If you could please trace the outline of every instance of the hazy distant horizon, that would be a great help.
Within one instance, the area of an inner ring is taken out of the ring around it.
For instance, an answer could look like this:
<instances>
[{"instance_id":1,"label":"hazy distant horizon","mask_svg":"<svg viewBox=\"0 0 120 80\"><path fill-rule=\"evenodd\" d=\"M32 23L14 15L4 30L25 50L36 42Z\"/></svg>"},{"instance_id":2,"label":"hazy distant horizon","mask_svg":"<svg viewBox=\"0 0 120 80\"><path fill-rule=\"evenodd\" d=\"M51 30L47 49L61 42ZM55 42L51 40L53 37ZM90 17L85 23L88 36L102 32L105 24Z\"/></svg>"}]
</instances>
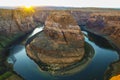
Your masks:
<instances>
[{"instance_id":1,"label":"hazy distant horizon","mask_svg":"<svg viewBox=\"0 0 120 80\"><path fill-rule=\"evenodd\" d=\"M115 8L103 7L71 7L67 6L69 7L65 6L32 6L35 7L41 7L46 8L44 7L49 8L94 8L92 9L96 8L107 9L120 9L120 8ZM15 9L23 6L0 6L1 9Z\"/></svg>"},{"instance_id":2,"label":"hazy distant horizon","mask_svg":"<svg viewBox=\"0 0 120 80\"><path fill-rule=\"evenodd\" d=\"M91 0L93 1L89 0L0 0L0 6L7 6L11 7L20 6L30 5L35 6L56 6L60 7L58 6L69 7L79 7L77 8L86 7L90 7L105 8L120 8L120 3L119 5L120 1L120 0Z\"/></svg>"}]
</instances>

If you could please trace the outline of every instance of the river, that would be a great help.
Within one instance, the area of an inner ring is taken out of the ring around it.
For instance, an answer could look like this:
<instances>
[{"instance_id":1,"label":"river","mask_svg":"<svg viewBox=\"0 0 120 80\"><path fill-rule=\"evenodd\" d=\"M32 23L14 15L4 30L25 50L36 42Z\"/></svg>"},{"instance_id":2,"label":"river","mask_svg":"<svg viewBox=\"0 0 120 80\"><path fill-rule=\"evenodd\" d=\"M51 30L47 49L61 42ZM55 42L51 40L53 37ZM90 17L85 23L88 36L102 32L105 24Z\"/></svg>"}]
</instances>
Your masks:
<instances>
[{"instance_id":1,"label":"river","mask_svg":"<svg viewBox=\"0 0 120 80\"><path fill-rule=\"evenodd\" d=\"M104 80L103 77L104 79L104 74L107 69L111 63L118 60L119 58L119 56L116 50L114 48L113 49L109 43L105 43L104 39L103 41L103 38L101 42L99 38L95 38L98 37L94 35L84 31L83 32L86 36L85 35L85 40L88 44L92 46L95 52L87 65L82 68L83 69L78 71L78 72L71 75L63 76L56 76L52 75L49 73L45 71L41 70L37 64L37 63L27 56L25 48L25 45L21 43L19 44L14 45L10 50L10 55L9 55L7 60L9 64L10 63L13 64L13 68L15 72L21 76L26 80ZM25 40L27 40L31 37L35 35L37 33L41 31L42 31L43 27L38 27L40 28L36 28L30 36ZM85 62L84 64L86 64ZM80 66L82 66L81 64Z\"/></svg>"}]
</instances>

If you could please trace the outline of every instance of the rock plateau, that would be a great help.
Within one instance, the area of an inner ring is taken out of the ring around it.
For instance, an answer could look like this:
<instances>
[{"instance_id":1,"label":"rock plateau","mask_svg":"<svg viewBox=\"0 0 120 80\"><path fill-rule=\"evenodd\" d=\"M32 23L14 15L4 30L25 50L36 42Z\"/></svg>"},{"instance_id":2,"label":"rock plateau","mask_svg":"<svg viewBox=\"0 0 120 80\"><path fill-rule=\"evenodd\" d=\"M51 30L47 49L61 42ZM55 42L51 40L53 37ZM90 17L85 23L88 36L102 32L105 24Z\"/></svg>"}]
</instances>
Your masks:
<instances>
[{"instance_id":1,"label":"rock plateau","mask_svg":"<svg viewBox=\"0 0 120 80\"><path fill-rule=\"evenodd\" d=\"M27 52L27 54L37 62L41 62L47 65L46 67L47 69L49 68L53 70L58 70L66 67L71 66L71 65L76 63L82 59L85 53L84 52L84 39L83 34L82 34L80 29L73 17L67 12L63 11L54 11L56 12L51 12L46 21L45 20L45 25L44 30L40 33L26 46Z\"/></svg>"}]
</instances>

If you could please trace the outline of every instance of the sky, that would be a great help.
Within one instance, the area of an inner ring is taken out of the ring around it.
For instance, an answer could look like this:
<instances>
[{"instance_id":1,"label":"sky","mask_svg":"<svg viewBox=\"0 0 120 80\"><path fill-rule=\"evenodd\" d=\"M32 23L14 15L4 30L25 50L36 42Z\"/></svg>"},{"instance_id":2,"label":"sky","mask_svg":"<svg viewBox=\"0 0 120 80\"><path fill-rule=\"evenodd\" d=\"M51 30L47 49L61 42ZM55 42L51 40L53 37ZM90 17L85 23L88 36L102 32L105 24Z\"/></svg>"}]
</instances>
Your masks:
<instances>
[{"instance_id":1,"label":"sky","mask_svg":"<svg viewBox=\"0 0 120 80\"><path fill-rule=\"evenodd\" d=\"M23 6L27 5L38 6L57 6L72 7L96 7L111 8L120 8L120 0L0 0L0 6Z\"/></svg>"}]
</instances>

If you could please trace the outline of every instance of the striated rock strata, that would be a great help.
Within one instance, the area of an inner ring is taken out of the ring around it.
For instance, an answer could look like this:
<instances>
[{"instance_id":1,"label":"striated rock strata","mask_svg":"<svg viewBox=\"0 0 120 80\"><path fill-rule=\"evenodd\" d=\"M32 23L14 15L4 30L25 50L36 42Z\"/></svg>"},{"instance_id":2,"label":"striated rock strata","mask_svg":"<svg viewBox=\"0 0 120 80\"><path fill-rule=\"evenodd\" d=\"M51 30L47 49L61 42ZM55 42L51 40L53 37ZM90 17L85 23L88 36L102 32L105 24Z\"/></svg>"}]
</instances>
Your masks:
<instances>
[{"instance_id":1,"label":"striated rock strata","mask_svg":"<svg viewBox=\"0 0 120 80\"><path fill-rule=\"evenodd\" d=\"M84 54L84 39L83 34L82 34L80 29L73 17L67 12L62 11L58 11L56 12L52 12L48 17L45 23L45 26L43 32L42 32L36 37L26 46L27 50L27 54L36 61L39 62L41 62L47 65L46 67L47 69L58 70L64 68L73 64L79 61L83 58Z\"/></svg>"},{"instance_id":2,"label":"striated rock strata","mask_svg":"<svg viewBox=\"0 0 120 80\"><path fill-rule=\"evenodd\" d=\"M27 33L31 32L35 27L41 26L41 24L43 24L46 19L47 16L45 16L49 13L47 11L35 10L35 8L33 13L30 9L30 11L27 11L23 9L0 9L0 55L5 55L3 54L2 54L4 50L6 50L9 46L13 42L19 38L23 36Z\"/></svg>"}]
</instances>

